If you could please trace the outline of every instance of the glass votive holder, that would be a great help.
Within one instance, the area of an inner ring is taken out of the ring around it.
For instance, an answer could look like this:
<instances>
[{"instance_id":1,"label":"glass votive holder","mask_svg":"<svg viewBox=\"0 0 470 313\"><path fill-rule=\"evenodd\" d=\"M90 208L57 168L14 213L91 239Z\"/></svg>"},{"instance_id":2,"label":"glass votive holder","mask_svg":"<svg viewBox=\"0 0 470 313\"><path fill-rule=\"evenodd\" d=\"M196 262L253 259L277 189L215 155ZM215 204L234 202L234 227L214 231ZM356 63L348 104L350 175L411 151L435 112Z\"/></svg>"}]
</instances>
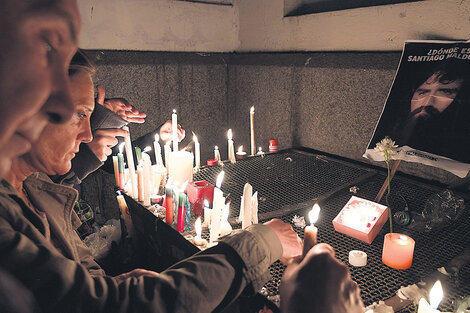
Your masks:
<instances>
[{"instance_id":1,"label":"glass votive holder","mask_svg":"<svg viewBox=\"0 0 470 313\"><path fill-rule=\"evenodd\" d=\"M404 270L410 268L412 264L413 256L414 252L415 242L412 238L406 235L397 233L389 233L385 235L383 248L382 259L383 263L392 268Z\"/></svg>"}]
</instances>

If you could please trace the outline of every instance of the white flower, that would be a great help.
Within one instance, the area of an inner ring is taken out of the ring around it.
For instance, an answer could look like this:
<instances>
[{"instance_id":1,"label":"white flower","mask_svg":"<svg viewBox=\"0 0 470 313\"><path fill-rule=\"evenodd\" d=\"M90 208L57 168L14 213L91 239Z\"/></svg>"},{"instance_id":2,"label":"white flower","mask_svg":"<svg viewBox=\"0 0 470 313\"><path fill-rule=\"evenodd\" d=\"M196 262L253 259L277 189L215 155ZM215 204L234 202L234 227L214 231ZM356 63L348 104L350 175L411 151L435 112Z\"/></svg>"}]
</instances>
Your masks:
<instances>
[{"instance_id":1,"label":"white flower","mask_svg":"<svg viewBox=\"0 0 470 313\"><path fill-rule=\"evenodd\" d=\"M373 149L378 153L382 154L386 161L390 160L391 156L395 155L397 152L396 153L396 148L398 147L393 140L387 136L386 137L376 144L376 147Z\"/></svg>"},{"instance_id":2,"label":"white flower","mask_svg":"<svg viewBox=\"0 0 470 313\"><path fill-rule=\"evenodd\" d=\"M293 223L295 227L297 227L304 228L306 225L305 219L302 215L302 217L300 217L296 215L294 215L293 219Z\"/></svg>"}]
</instances>

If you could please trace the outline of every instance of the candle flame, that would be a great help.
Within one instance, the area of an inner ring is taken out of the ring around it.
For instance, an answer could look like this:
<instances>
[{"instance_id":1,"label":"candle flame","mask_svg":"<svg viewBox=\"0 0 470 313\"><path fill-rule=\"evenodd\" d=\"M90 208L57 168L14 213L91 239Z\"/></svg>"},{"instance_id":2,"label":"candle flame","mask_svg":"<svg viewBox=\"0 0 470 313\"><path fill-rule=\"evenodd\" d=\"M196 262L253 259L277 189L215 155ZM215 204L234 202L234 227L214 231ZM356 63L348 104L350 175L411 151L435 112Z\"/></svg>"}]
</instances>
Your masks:
<instances>
[{"instance_id":1,"label":"candle flame","mask_svg":"<svg viewBox=\"0 0 470 313\"><path fill-rule=\"evenodd\" d=\"M242 145L238 148L238 152L241 153L243 152L243 145Z\"/></svg>"},{"instance_id":2,"label":"candle flame","mask_svg":"<svg viewBox=\"0 0 470 313\"><path fill-rule=\"evenodd\" d=\"M262 153L263 151L262 152L262 147L260 146L258 150L258 152Z\"/></svg>"},{"instance_id":3,"label":"candle flame","mask_svg":"<svg viewBox=\"0 0 470 313\"><path fill-rule=\"evenodd\" d=\"M193 141L196 143L198 143L198 139L194 132L192 132L193 134Z\"/></svg>"},{"instance_id":4,"label":"candle flame","mask_svg":"<svg viewBox=\"0 0 470 313\"><path fill-rule=\"evenodd\" d=\"M253 105L250 109L250 113L254 113L254 107Z\"/></svg>"},{"instance_id":5,"label":"candle flame","mask_svg":"<svg viewBox=\"0 0 470 313\"><path fill-rule=\"evenodd\" d=\"M224 176L224 173L226 172L222 171L221 172L218 176L216 182L216 187L220 189L221 187Z\"/></svg>"},{"instance_id":6,"label":"candle flame","mask_svg":"<svg viewBox=\"0 0 470 313\"><path fill-rule=\"evenodd\" d=\"M146 146L143 151L144 153L147 152L151 151L153 149L149 146Z\"/></svg>"},{"instance_id":7,"label":"candle flame","mask_svg":"<svg viewBox=\"0 0 470 313\"><path fill-rule=\"evenodd\" d=\"M204 206L208 208L209 206L209 204L208 200L204 200Z\"/></svg>"},{"instance_id":8,"label":"candle flame","mask_svg":"<svg viewBox=\"0 0 470 313\"><path fill-rule=\"evenodd\" d=\"M316 203L315 203L308 215L309 215L309 220L312 226L318 219L320 210L320 206Z\"/></svg>"},{"instance_id":9,"label":"candle flame","mask_svg":"<svg viewBox=\"0 0 470 313\"><path fill-rule=\"evenodd\" d=\"M156 142L158 142L160 138L158 133L156 133L154 137Z\"/></svg>"},{"instance_id":10,"label":"candle flame","mask_svg":"<svg viewBox=\"0 0 470 313\"><path fill-rule=\"evenodd\" d=\"M232 129L229 129L227 133L227 136L228 140L232 140Z\"/></svg>"},{"instance_id":11,"label":"candle flame","mask_svg":"<svg viewBox=\"0 0 470 313\"><path fill-rule=\"evenodd\" d=\"M215 150L218 150L218 146L215 146Z\"/></svg>"},{"instance_id":12,"label":"candle flame","mask_svg":"<svg viewBox=\"0 0 470 313\"><path fill-rule=\"evenodd\" d=\"M121 153L122 154L125 144L124 142L120 144L119 147L119 153Z\"/></svg>"},{"instance_id":13,"label":"candle flame","mask_svg":"<svg viewBox=\"0 0 470 313\"><path fill-rule=\"evenodd\" d=\"M195 223L195 227L196 237L201 237L202 229L201 221L201 217L198 217Z\"/></svg>"},{"instance_id":14,"label":"candle flame","mask_svg":"<svg viewBox=\"0 0 470 313\"><path fill-rule=\"evenodd\" d=\"M176 114L176 109L173 109L173 114Z\"/></svg>"},{"instance_id":15,"label":"candle flame","mask_svg":"<svg viewBox=\"0 0 470 313\"><path fill-rule=\"evenodd\" d=\"M430 301L430 305L433 309L437 309L443 297L443 291L441 283L438 279L435 284L433 286L430 291L429 297Z\"/></svg>"}]
</instances>

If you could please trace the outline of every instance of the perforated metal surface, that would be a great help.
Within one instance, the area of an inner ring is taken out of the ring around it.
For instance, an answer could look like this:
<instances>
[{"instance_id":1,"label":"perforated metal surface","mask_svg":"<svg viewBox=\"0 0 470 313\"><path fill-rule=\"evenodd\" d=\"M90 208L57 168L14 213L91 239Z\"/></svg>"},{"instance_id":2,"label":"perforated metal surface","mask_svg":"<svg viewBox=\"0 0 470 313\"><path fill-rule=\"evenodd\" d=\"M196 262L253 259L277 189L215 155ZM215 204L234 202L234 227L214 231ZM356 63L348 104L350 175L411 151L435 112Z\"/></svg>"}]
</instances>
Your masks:
<instances>
[{"instance_id":1,"label":"perforated metal surface","mask_svg":"<svg viewBox=\"0 0 470 313\"><path fill-rule=\"evenodd\" d=\"M376 172L358 166L322 156L318 156L296 151L287 151L280 153L246 159L233 164L224 164L223 169L226 173L222 189L225 193L229 193L232 200L230 217L237 217L239 213L240 199L244 185L248 180L253 186L253 190L259 192L259 210L261 216L268 214L276 216L287 222L292 223L293 215L306 216L311 207L300 204L337 190L337 192L322 202L322 210L320 218L316 225L319 229L318 241L330 244L335 248L337 257L348 265L348 252L355 249L365 251L368 256L368 266L360 268L350 267L352 278L361 286L361 295L365 305L392 297L400 287L416 283L423 279L440 267L445 265L453 258L463 252L465 247L470 247L470 224L468 208L460 221L440 231L429 234L417 233L395 225L394 231L411 235L416 242L413 264L409 270L395 270L384 265L381 260L383 238L388 229L386 225L371 245L334 231L332 221L353 194L349 190L349 184L353 183L358 189L357 196L373 200L386 177L383 172ZM436 187L408 180L397 176L392 183L392 190L405 198L410 210L420 211L427 198L438 191ZM468 263L461 271L457 280L442 281L446 293L440 309L450 311L455 310L455 301L470 294L470 267ZM277 261L270 269L273 279L266 284L269 294L276 295L285 267ZM195 179L199 180L203 179L214 183L222 168L219 166L202 169ZM399 312L415 312L416 308L411 306ZM304 229L295 229L302 238ZM338 190L339 185L345 188Z\"/></svg>"}]
</instances>

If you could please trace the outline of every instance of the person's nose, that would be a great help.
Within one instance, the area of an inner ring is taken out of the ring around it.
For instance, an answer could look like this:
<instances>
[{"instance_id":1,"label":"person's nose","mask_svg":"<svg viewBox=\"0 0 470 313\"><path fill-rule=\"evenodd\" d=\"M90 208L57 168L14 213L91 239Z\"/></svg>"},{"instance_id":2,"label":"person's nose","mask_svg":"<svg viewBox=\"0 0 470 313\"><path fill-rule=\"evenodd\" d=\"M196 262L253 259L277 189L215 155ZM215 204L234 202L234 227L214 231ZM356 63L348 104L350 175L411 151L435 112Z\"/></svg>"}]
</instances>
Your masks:
<instances>
[{"instance_id":1,"label":"person's nose","mask_svg":"<svg viewBox=\"0 0 470 313\"><path fill-rule=\"evenodd\" d=\"M80 133L79 140L84 143L88 143L92 141L93 139L93 135L91 129L90 124L88 121L83 127L81 132Z\"/></svg>"},{"instance_id":2,"label":"person's nose","mask_svg":"<svg viewBox=\"0 0 470 313\"><path fill-rule=\"evenodd\" d=\"M59 124L64 123L71 119L74 112L74 104L72 98L70 82L68 73L60 66L55 66L51 74L51 80L52 88L50 96L41 110L42 112L47 118L50 123Z\"/></svg>"}]
</instances>

